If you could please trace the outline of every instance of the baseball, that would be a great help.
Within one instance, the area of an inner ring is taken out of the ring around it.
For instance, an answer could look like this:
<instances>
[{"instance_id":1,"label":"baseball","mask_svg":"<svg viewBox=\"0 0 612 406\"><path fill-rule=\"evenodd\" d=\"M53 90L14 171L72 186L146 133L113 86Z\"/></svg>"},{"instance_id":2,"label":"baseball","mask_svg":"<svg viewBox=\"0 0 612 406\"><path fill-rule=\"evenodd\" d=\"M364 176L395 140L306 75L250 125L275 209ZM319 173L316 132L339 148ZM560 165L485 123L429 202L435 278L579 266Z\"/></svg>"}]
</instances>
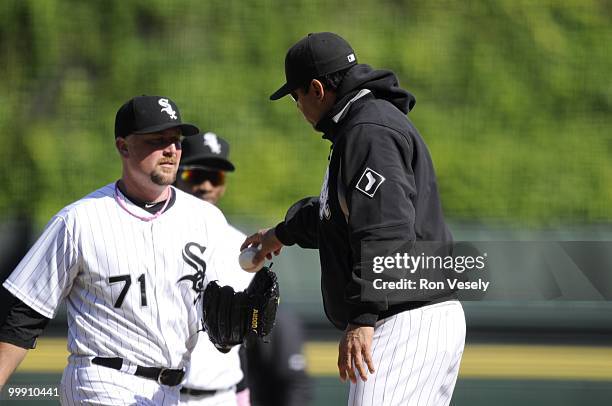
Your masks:
<instances>
[{"instance_id":1,"label":"baseball","mask_svg":"<svg viewBox=\"0 0 612 406\"><path fill-rule=\"evenodd\" d=\"M239 256L239 263L242 269L248 272L253 273L259 271L262 267L265 261L262 261L256 264L253 263L253 259L258 250L256 247L249 247L242 251Z\"/></svg>"}]
</instances>

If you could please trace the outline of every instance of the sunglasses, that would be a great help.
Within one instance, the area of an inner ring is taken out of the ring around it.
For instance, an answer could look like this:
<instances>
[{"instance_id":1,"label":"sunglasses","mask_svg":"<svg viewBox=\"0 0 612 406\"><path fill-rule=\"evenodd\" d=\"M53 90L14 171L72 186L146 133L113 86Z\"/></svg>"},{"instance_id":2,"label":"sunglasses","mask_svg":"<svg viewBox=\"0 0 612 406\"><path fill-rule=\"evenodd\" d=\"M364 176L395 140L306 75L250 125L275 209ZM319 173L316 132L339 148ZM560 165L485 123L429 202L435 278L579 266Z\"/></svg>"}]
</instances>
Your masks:
<instances>
[{"instance_id":1,"label":"sunglasses","mask_svg":"<svg viewBox=\"0 0 612 406\"><path fill-rule=\"evenodd\" d=\"M219 171L199 169L185 169L181 171L180 177L182 181L186 183L194 185L202 183L208 181L214 186L219 186L224 185L225 181L225 174L223 171Z\"/></svg>"}]
</instances>

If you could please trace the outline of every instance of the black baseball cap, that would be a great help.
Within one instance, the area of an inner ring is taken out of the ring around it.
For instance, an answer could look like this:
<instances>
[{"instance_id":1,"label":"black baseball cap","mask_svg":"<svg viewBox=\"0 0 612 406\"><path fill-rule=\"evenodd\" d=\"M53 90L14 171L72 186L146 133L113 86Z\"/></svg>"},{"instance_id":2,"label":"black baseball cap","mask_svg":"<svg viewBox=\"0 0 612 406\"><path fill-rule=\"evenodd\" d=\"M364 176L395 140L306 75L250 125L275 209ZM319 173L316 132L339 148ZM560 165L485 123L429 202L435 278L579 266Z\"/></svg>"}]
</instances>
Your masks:
<instances>
[{"instance_id":1,"label":"black baseball cap","mask_svg":"<svg viewBox=\"0 0 612 406\"><path fill-rule=\"evenodd\" d=\"M285 58L285 67L286 83L270 96L270 100L277 100L285 96L295 89L306 84L312 79L316 78L345 69L357 64L357 60L354 51L348 42L338 35L330 32L309 33L289 49Z\"/></svg>"},{"instance_id":2,"label":"black baseball cap","mask_svg":"<svg viewBox=\"0 0 612 406\"><path fill-rule=\"evenodd\" d=\"M132 98L120 107L116 114L115 127L115 138L120 137L125 137L131 134L142 134L158 132L171 128L180 127L183 136L188 136L199 133L199 129L194 125L186 123L182 123L179 110L175 103L169 98L161 96L150 96L144 95Z\"/></svg>"},{"instance_id":3,"label":"black baseball cap","mask_svg":"<svg viewBox=\"0 0 612 406\"><path fill-rule=\"evenodd\" d=\"M229 146L228 142L211 132L197 134L196 136L185 138L182 143L182 155L180 163L181 168L190 167L227 171L234 171L235 167L229 160Z\"/></svg>"}]
</instances>

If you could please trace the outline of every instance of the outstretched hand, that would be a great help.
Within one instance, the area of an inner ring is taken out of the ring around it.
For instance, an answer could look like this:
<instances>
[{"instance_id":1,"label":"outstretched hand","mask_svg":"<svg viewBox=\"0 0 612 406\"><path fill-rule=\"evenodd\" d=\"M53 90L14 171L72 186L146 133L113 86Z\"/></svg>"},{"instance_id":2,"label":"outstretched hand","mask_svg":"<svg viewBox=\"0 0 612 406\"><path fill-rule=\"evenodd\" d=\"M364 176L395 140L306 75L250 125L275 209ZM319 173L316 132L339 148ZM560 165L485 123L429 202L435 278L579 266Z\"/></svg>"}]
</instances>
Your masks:
<instances>
[{"instance_id":1,"label":"outstretched hand","mask_svg":"<svg viewBox=\"0 0 612 406\"><path fill-rule=\"evenodd\" d=\"M253 263L258 263L266 259L271 260L273 255L279 255L283 245L276 236L275 232L275 228L261 229L256 233L246 238L240 249L241 251L252 246L258 247L259 251L253 258Z\"/></svg>"},{"instance_id":2,"label":"outstretched hand","mask_svg":"<svg viewBox=\"0 0 612 406\"><path fill-rule=\"evenodd\" d=\"M375 372L374 364L371 355L371 348L374 332L374 328L369 326L358 326L349 324L339 344L338 366L340 378L344 383L348 377L354 385L358 381L354 370L357 370L361 379L367 382L367 370L371 373Z\"/></svg>"}]
</instances>

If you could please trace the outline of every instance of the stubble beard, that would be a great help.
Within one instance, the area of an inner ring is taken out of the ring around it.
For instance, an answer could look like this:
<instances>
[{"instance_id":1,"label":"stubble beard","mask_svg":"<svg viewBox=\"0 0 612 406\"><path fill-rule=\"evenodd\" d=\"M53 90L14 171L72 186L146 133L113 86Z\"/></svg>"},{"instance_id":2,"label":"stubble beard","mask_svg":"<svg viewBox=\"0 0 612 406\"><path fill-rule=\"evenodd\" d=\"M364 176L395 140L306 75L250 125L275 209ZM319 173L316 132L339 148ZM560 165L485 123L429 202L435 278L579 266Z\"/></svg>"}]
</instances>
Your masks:
<instances>
[{"instance_id":1,"label":"stubble beard","mask_svg":"<svg viewBox=\"0 0 612 406\"><path fill-rule=\"evenodd\" d=\"M170 172L164 171L163 168L155 168L150 176L151 181L156 184L161 186L165 186L173 184L175 182L177 173L176 168Z\"/></svg>"}]
</instances>

